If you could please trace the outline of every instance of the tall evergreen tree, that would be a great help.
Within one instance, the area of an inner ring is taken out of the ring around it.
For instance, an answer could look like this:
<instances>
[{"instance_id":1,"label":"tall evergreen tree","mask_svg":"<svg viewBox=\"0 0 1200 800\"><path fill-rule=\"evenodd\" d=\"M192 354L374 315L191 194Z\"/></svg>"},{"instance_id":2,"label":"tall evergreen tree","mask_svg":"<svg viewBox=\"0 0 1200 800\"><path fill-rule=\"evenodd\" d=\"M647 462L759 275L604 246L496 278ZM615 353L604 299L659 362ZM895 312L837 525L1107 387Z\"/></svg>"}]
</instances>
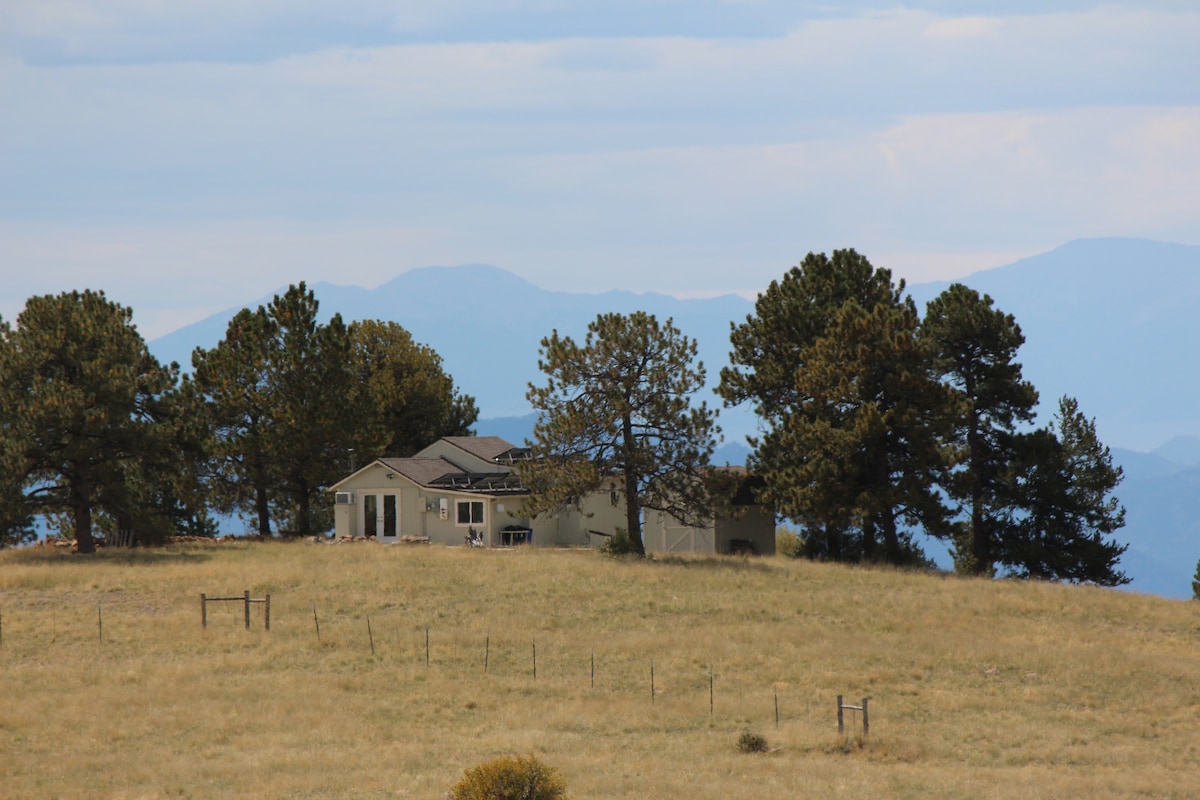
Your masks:
<instances>
[{"instance_id":1,"label":"tall evergreen tree","mask_svg":"<svg viewBox=\"0 0 1200 800\"><path fill-rule=\"evenodd\" d=\"M1116 567L1127 546L1109 537L1124 525L1125 511L1113 493L1124 475L1120 467L1113 464L1110 449L1101 443L1096 433L1095 422L1082 414L1074 397L1062 397L1054 422L1045 428L1023 436L1014 481L1018 499L1018 515L1014 535L1000 543L999 561L1017 576L1112 586L1128 583L1129 578Z\"/></svg>"},{"instance_id":2,"label":"tall evergreen tree","mask_svg":"<svg viewBox=\"0 0 1200 800\"><path fill-rule=\"evenodd\" d=\"M266 312L272 323L265 380L271 393L271 427L266 441L269 462L276 477L276 513L284 517L299 536L327 529L329 512L321 502L322 492L344 474L349 451L355 439L353 406L346 401L353 378L348 330L337 313L324 326L317 321L318 303L312 291L303 283L274 298Z\"/></svg>"},{"instance_id":3,"label":"tall evergreen tree","mask_svg":"<svg viewBox=\"0 0 1200 800\"><path fill-rule=\"evenodd\" d=\"M931 374L928 347L916 336L917 317L910 305L878 305L869 311L852 302L839 309L826 333L804 351L805 366L795 377L797 391L809 399L801 413L788 414L782 427L771 434L790 458L768 481L766 495L786 515L805 522L809 530L842 532L841 555L900 564L922 559L905 531L905 527L920 526L935 536L947 530L949 514L936 490L937 477L947 468L949 455L945 446L957 407L953 394Z\"/></svg>"},{"instance_id":4,"label":"tall evergreen tree","mask_svg":"<svg viewBox=\"0 0 1200 800\"><path fill-rule=\"evenodd\" d=\"M274 335L275 324L264 307L253 311L245 309L237 313L228 324L224 338L212 350L197 348L192 357L194 370L191 381L183 385L195 414L203 416L208 430L209 469L206 478L210 499L221 514L239 510L251 513L260 536L271 534L271 502L274 480L268 442L273 422L272 393L268 375L269 342Z\"/></svg>"},{"instance_id":5,"label":"tall evergreen tree","mask_svg":"<svg viewBox=\"0 0 1200 800\"><path fill-rule=\"evenodd\" d=\"M12 330L8 322L0 319L0 549L30 541L35 537L33 507L26 501L25 488L27 482L25 453L26 441L22 420L16 416L16 405L10 405L15 399L10 394L15 376L10 370L14 369L16 353L11 342Z\"/></svg>"},{"instance_id":6,"label":"tall evergreen tree","mask_svg":"<svg viewBox=\"0 0 1200 800\"><path fill-rule=\"evenodd\" d=\"M993 299L961 284L955 284L929 303L919 332L934 351L934 372L956 392L962 402L954 433L961 467L942 481L947 494L965 508L966 515L953 539L954 560L961 571L986 575L993 573L1001 540L1011 538L1014 502L1010 473L1018 455L1017 425L1032 421L1038 397L1033 385L1022 379L1021 365L1014 360L1025 338L1013 317L993 308Z\"/></svg>"},{"instance_id":7,"label":"tall evergreen tree","mask_svg":"<svg viewBox=\"0 0 1200 800\"><path fill-rule=\"evenodd\" d=\"M534 513L556 510L615 480L626 508L626 526L633 552L645 555L641 518L643 509L659 510L686 524L698 525L711 513L705 471L715 445L715 411L691 404L692 396L704 385L704 365L696 360L697 342L682 335L669 319L664 324L642 311L629 315L603 314L590 324L582 346L555 331L541 342L539 368L549 378L545 386L530 385L527 397L540 416L534 430L536 460L522 467L522 475L532 491L528 506Z\"/></svg>"},{"instance_id":8,"label":"tall evergreen tree","mask_svg":"<svg viewBox=\"0 0 1200 800\"><path fill-rule=\"evenodd\" d=\"M131 490L160 444L154 426L165 414L159 398L177 383L177 366L162 367L150 354L132 322L132 310L109 301L102 292L85 291L29 298L15 328L3 327L4 345L0 350L0 418L6 419L2 451L7 483L23 486L23 509L14 515L18 521L32 513L69 512L80 552L94 551L93 520L98 507L115 514L132 515L147 495Z\"/></svg>"},{"instance_id":9,"label":"tall evergreen tree","mask_svg":"<svg viewBox=\"0 0 1200 800\"><path fill-rule=\"evenodd\" d=\"M752 439L752 466L765 480L763 495L783 515L804 526L804 552L813 557L855 561L865 556L898 560L912 558L912 549L903 539L898 522L921 518L930 526L941 527L945 511L932 501L932 490L918 490L916 478L943 464L945 455L937 444L937 430L945 418L944 393L930 382L926 351L915 339L916 311L888 270L876 268L854 250L836 250L831 257L812 253L759 297L753 314L731 331L731 366L722 370L718 392L729 405L750 401L763 420L764 434ZM918 455L930 463L916 465ZM898 359L894 370L887 359Z\"/></svg>"}]
</instances>

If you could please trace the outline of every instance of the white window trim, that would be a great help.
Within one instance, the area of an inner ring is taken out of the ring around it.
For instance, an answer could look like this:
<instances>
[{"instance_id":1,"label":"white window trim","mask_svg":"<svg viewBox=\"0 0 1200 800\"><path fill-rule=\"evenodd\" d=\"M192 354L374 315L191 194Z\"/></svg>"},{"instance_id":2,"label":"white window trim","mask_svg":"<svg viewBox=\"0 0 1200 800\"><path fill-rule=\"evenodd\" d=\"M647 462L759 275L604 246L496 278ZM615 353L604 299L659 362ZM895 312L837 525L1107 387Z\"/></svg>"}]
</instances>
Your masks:
<instances>
[{"instance_id":1,"label":"white window trim","mask_svg":"<svg viewBox=\"0 0 1200 800\"><path fill-rule=\"evenodd\" d=\"M468 527L478 525L482 526L486 524L487 518L488 502L479 500L467 499L455 499L454 518L456 527ZM459 522L459 506L463 504L472 504L477 502L482 506L481 520L478 522Z\"/></svg>"}]
</instances>

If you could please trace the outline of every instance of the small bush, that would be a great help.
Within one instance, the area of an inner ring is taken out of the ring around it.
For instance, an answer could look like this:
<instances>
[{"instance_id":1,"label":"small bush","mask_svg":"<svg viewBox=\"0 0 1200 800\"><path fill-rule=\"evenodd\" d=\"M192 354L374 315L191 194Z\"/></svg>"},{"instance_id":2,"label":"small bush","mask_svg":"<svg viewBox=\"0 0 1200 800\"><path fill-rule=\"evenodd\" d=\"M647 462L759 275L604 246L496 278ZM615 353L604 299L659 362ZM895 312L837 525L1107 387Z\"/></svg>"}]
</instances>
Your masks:
<instances>
[{"instance_id":1,"label":"small bush","mask_svg":"<svg viewBox=\"0 0 1200 800\"><path fill-rule=\"evenodd\" d=\"M744 731L740 736L738 740L738 748L740 752L747 753L756 753L767 752L769 748L765 737L750 731Z\"/></svg>"},{"instance_id":2,"label":"small bush","mask_svg":"<svg viewBox=\"0 0 1200 800\"><path fill-rule=\"evenodd\" d=\"M784 526L778 526L776 529L776 552L781 555L796 558L800 557L803 553L804 544L802 539L797 532Z\"/></svg>"},{"instance_id":3,"label":"small bush","mask_svg":"<svg viewBox=\"0 0 1200 800\"><path fill-rule=\"evenodd\" d=\"M605 541L601 548L602 552L611 556L620 556L633 555L637 553L632 540L627 530L623 528L616 528L614 534Z\"/></svg>"},{"instance_id":4,"label":"small bush","mask_svg":"<svg viewBox=\"0 0 1200 800\"><path fill-rule=\"evenodd\" d=\"M566 787L556 770L544 764L532 756L526 757L516 756L500 758L480 765L466 771L463 777L453 788L450 797L454 800L567 800Z\"/></svg>"}]
</instances>

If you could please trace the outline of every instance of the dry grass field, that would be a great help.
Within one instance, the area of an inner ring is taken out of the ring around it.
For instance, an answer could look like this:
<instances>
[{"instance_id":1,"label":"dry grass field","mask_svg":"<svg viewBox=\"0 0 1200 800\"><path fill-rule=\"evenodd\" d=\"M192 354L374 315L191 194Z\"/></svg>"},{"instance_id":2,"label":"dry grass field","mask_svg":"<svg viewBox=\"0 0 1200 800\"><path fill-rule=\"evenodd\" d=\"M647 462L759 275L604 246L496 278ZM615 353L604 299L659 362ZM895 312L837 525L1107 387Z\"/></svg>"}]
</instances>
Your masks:
<instances>
[{"instance_id":1,"label":"dry grass field","mask_svg":"<svg viewBox=\"0 0 1200 800\"><path fill-rule=\"evenodd\" d=\"M621 562L585 551L490 551L402 546L238 543L76 556L41 548L0 553L0 796L7 798L94 797L441 798L467 768L503 754L532 754L560 771L575 798L1180 798L1200 796L1200 604L1056 585L986 581L772 559L710 559ZM199 595L238 595L271 596L271 630L263 631L263 606L255 604L249 632L239 603L210 604L208 629L201 628ZM846 737L837 735L835 696L870 697L871 735L863 741L858 715L848 712ZM769 753L741 753L736 745L745 730L767 737Z\"/></svg>"}]
</instances>

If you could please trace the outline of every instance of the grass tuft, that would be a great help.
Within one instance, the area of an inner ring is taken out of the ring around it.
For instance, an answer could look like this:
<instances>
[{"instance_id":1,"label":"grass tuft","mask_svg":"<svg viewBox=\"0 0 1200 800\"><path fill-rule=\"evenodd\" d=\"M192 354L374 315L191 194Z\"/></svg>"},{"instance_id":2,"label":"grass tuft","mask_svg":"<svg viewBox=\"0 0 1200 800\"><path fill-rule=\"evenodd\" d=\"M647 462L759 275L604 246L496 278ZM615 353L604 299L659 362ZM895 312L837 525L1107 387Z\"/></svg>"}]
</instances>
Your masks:
<instances>
[{"instance_id":1,"label":"grass tuft","mask_svg":"<svg viewBox=\"0 0 1200 800\"><path fill-rule=\"evenodd\" d=\"M761 753L768 752L769 746L766 738L760 734L755 733L747 730L742 732L738 738L737 745L739 752L746 753Z\"/></svg>"}]
</instances>

